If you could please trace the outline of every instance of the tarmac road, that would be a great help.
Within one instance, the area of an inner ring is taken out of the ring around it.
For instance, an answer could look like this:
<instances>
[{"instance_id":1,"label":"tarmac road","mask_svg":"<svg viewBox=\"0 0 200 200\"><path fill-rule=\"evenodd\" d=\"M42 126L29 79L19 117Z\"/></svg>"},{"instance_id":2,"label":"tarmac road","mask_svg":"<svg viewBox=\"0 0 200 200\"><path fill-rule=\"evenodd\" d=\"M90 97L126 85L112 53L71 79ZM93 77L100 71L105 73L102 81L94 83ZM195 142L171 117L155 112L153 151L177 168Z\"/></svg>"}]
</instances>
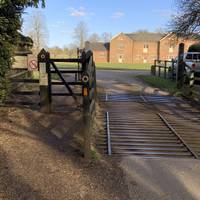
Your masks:
<instances>
[{"instance_id":1,"label":"tarmac road","mask_svg":"<svg viewBox=\"0 0 200 200\"><path fill-rule=\"evenodd\" d=\"M200 200L200 172L200 164L199 160L191 159L162 158L144 158L133 156L127 156L121 158L121 162L120 166L125 174L126 180L126 184L128 185L130 198L140 200ZM149 86L136 78L137 75L142 74L150 74L146 71L106 71L102 70L97 72L98 84L100 94L101 93L128 93L141 94L139 93L153 94L158 93L162 95L168 95L166 92L160 91L157 89Z\"/></svg>"}]
</instances>

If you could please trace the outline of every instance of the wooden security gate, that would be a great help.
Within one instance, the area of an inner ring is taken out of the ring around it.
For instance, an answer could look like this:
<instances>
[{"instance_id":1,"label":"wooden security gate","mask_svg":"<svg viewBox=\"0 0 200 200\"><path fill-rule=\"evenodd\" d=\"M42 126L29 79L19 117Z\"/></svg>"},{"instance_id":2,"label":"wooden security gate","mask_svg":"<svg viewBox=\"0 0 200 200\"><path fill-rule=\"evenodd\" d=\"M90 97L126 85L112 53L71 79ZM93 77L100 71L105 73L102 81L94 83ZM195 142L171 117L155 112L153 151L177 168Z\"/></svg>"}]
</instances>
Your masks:
<instances>
[{"instance_id":1,"label":"wooden security gate","mask_svg":"<svg viewBox=\"0 0 200 200\"><path fill-rule=\"evenodd\" d=\"M38 63L40 75L40 103L41 111L47 113L51 112L52 96L71 96L74 100L76 105L79 106L88 107L88 105L91 112L94 108L96 92L96 69L95 64L93 60L93 54L91 50L87 51L83 50L79 54L78 58L59 59L51 58L50 53L42 49L38 56ZM58 67L56 63L77 63L79 67L76 69L63 69ZM61 85L65 86L65 91L59 92L52 92L52 85ZM74 74L74 81L69 81L71 82L66 81L65 76L70 74L70 75ZM56 81L52 78L53 74L56 74L60 81ZM73 86L77 85L81 88L78 92L74 90ZM82 106L78 101L82 96Z\"/></svg>"},{"instance_id":2,"label":"wooden security gate","mask_svg":"<svg viewBox=\"0 0 200 200\"><path fill-rule=\"evenodd\" d=\"M95 109L96 93L96 69L95 64L93 60L93 55L92 51L88 50L82 50L77 58L59 59L55 59L50 57L50 53L42 49L38 56L39 76L39 80L37 79L28 78L24 77L24 74L28 73L28 70L25 71L10 77L11 83L16 84L24 85L29 83L31 85L39 83L39 91L14 91L15 94L22 96L22 100L27 98L24 96L29 96L28 101L31 99L33 94L37 96L39 100L36 104L40 106L41 112L47 113L51 113L52 103L52 96L70 96L73 98L76 105L80 106L82 112L83 120L83 126L81 126L83 132L84 138L84 155L86 159L89 159L91 154L91 126L93 118L93 114ZM65 69L57 67L57 63L78 63L78 69ZM64 87L63 91L59 92L52 92L52 85L63 85ZM74 81L66 81L65 74L74 74ZM73 86L76 86L80 86L78 93ZM53 77L54 73L59 80L55 81ZM31 102L20 102L24 105L26 104L30 105ZM12 105L12 101L8 103Z\"/></svg>"}]
</instances>

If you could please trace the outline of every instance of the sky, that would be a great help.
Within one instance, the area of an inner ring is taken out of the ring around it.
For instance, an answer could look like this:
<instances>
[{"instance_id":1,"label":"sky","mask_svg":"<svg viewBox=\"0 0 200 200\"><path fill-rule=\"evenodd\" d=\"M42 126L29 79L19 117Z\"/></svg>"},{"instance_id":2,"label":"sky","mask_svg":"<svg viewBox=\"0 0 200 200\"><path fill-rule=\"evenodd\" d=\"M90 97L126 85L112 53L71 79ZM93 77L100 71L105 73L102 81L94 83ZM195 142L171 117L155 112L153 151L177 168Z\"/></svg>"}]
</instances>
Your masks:
<instances>
[{"instance_id":1,"label":"sky","mask_svg":"<svg viewBox=\"0 0 200 200\"><path fill-rule=\"evenodd\" d=\"M74 42L73 33L75 28L80 21L84 21L87 25L90 34L94 33L98 33L100 35L105 32L109 32L114 36L121 32L131 33L138 30L145 29L152 32L159 28L166 28L170 20L171 15L175 13L175 0L46 0L46 7L37 9L30 8L26 9L23 15L24 22L22 31L26 34L30 25L30 16L35 12L40 11L44 15L48 32L49 32L48 43L49 47L56 46L63 47L68 45Z\"/></svg>"}]
</instances>

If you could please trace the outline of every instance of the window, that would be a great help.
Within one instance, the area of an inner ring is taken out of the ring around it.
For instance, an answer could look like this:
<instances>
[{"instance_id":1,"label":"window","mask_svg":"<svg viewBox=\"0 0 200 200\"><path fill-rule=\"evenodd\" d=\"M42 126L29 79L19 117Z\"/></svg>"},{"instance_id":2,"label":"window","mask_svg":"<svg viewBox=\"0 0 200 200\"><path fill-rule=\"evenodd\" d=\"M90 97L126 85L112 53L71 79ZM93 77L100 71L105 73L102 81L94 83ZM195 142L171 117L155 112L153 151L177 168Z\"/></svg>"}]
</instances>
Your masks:
<instances>
[{"instance_id":1,"label":"window","mask_svg":"<svg viewBox=\"0 0 200 200\"><path fill-rule=\"evenodd\" d=\"M118 59L122 59L124 56L124 54L118 54Z\"/></svg>"},{"instance_id":2,"label":"window","mask_svg":"<svg viewBox=\"0 0 200 200\"><path fill-rule=\"evenodd\" d=\"M106 55L105 52L101 52L99 55L100 58L105 58Z\"/></svg>"},{"instance_id":3,"label":"window","mask_svg":"<svg viewBox=\"0 0 200 200\"><path fill-rule=\"evenodd\" d=\"M173 53L174 51L174 47L175 49L176 44L174 40L170 40L168 44L169 46L169 53Z\"/></svg>"},{"instance_id":4,"label":"window","mask_svg":"<svg viewBox=\"0 0 200 200\"><path fill-rule=\"evenodd\" d=\"M118 54L118 63L123 63L124 55L122 54Z\"/></svg>"},{"instance_id":5,"label":"window","mask_svg":"<svg viewBox=\"0 0 200 200\"><path fill-rule=\"evenodd\" d=\"M200 60L200 54L193 54L193 60Z\"/></svg>"},{"instance_id":6,"label":"window","mask_svg":"<svg viewBox=\"0 0 200 200\"><path fill-rule=\"evenodd\" d=\"M118 42L118 48L119 50L123 50L125 46L124 47L124 43L120 42L119 44Z\"/></svg>"},{"instance_id":7,"label":"window","mask_svg":"<svg viewBox=\"0 0 200 200\"><path fill-rule=\"evenodd\" d=\"M147 53L149 48L149 45L148 44L144 44L143 51L143 53Z\"/></svg>"},{"instance_id":8,"label":"window","mask_svg":"<svg viewBox=\"0 0 200 200\"><path fill-rule=\"evenodd\" d=\"M173 53L174 51L174 46L172 45L170 45L169 49L169 53Z\"/></svg>"},{"instance_id":9,"label":"window","mask_svg":"<svg viewBox=\"0 0 200 200\"><path fill-rule=\"evenodd\" d=\"M168 60L172 60L173 59L173 55L169 55L168 58Z\"/></svg>"},{"instance_id":10,"label":"window","mask_svg":"<svg viewBox=\"0 0 200 200\"><path fill-rule=\"evenodd\" d=\"M171 43L169 45L169 53L174 53L174 45L175 44Z\"/></svg>"},{"instance_id":11,"label":"window","mask_svg":"<svg viewBox=\"0 0 200 200\"><path fill-rule=\"evenodd\" d=\"M186 57L186 59L191 60L192 60L192 54L187 54Z\"/></svg>"},{"instance_id":12,"label":"window","mask_svg":"<svg viewBox=\"0 0 200 200\"><path fill-rule=\"evenodd\" d=\"M117 39L120 40L121 40L121 41L125 39L121 36Z\"/></svg>"},{"instance_id":13,"label":"window","mask_svg":"<svg viewBox=\"0 0 200 200\"><path fill-rule=\"evenodd\" d=\"M174 48L169 47L171 48L169 48L169 53L173 53L174 52Z\"/></svg>"}]
</instances>

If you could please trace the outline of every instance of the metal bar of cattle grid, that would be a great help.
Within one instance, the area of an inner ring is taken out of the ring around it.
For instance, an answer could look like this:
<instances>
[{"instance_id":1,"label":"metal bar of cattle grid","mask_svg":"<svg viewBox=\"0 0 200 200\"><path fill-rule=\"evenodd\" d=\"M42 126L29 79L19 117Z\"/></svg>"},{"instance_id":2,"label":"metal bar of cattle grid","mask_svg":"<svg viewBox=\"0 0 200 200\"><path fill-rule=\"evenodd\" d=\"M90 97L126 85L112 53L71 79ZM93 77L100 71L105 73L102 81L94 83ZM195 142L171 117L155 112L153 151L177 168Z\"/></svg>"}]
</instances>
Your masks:
<instances>
[{"instance_id":1,"label":"metal bar of cattle grid","mask_svg":"<svg viewBox=\"0 0 200 200\"><path fill-rule=\"evenodd\" d=\"M109 156L112 155L111 142L110 127L109 121L110 121L109 117L109 113L107 111L106 114L106 121L107 135L107 144L108 148L107 146L108 150L108 154Z\"/></svg>"},{"instance_id":2,"label":"metal bar of cattle grid","mask_svg":"<svg viewBox=\"0 0 200 200\"><path fill-rule=\"evenodd\" d=\"M141 94L140 96L142 100L146 103L148 102L146 98Z\"/></svg>"},{"instance_id":3,"label":"metal bar of cattle grid","mask_svg":"<svg viewBox=\"0 0 200 200\"><path fill-rule=\"evenodd\" d=\"M196 159L198 159L198 155L188 146L182 138L176 131L167 121L159 112L158 115L161 119L166 125L178 138L189 151Z\"/></svg>"},{"instance_id":4,"label":"metal bar of cattle grid","mask_svg":"<svg viewBox=\"0 0 200 200\"><path fill-rule=\"evenodd\" d=\"M108 95L106 91L106 101L108 101Z\"/></svg>"}]
</instances>

